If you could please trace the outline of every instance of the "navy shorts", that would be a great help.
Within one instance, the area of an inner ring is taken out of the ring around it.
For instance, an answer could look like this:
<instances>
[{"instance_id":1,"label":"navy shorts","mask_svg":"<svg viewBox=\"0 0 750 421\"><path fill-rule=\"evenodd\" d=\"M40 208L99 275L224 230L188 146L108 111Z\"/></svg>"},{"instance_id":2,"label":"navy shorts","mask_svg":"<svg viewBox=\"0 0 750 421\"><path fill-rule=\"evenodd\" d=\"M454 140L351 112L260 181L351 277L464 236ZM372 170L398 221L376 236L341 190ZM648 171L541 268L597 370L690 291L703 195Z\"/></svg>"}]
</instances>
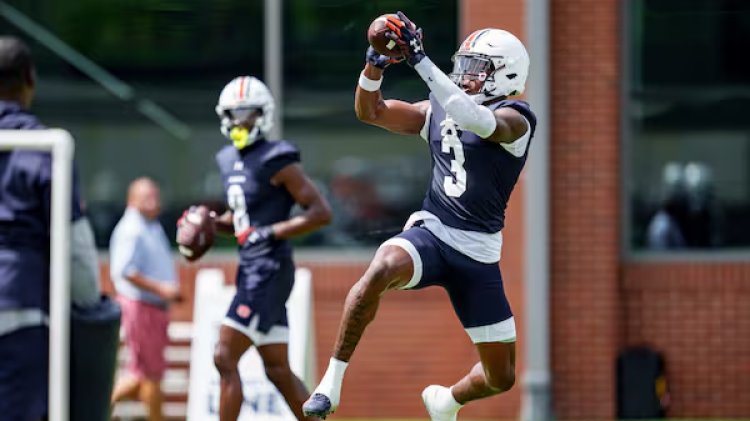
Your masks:
<instances>
[{"instance_id":1,"label":"navy shorts","mask_svg":"<svg viewBox=\"0 0 750 421\"><path fill-rule=\"evenodd\" d=\"M47 414L48 380L48 353L49 347L47 327L40 326L20 329L4 335L0 335L0 412L2 420L13 421L27 421L40 419Z\"/></svg>"},{"instance_id":2,"label":"navy shorts","mask_svg":"<svg viewBox=\"0 0 750 421\"><path fill-rule=\"evenodd\" d=\"M237 291L227 312L223 324L233 328L247 335L253 342L257 346L273 343L288 343L288 323L286 309L286 302L290 295L294 283L295 267L290 255L281 258L266 256L253 258L250 262L242 262L238 268L236 282Z\"/></svg>"},{"instance_id":3,"label":"navy shorts","mask_svg":"<svg viewBox=\"0 0 750 421\"><path fill-rule=\"evenodd\" d=\"M419 289L431 286L441 286L447 291L456 314L474 343L487 342L514 342L516 334L513 315L504 291L502 277L498 263L485 263L479 262L459 252L440 240L423 226L411 228L386 241L383 245L396 245L406 250L412 258L415 273L405 289Z\"/></svg>"}]
</instances>

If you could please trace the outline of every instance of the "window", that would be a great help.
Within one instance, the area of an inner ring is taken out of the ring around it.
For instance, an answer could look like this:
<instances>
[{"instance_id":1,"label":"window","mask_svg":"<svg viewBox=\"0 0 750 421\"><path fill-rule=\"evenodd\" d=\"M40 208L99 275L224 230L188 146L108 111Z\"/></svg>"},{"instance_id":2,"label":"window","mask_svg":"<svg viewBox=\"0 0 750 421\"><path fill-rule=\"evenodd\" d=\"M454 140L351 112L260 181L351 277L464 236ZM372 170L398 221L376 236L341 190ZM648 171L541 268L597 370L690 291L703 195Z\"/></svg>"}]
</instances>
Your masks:
<instances>
[{"instance_id":1,"label":"window","mask_svg":"<svg viewBox=\"0 0 750 421\"><path fill-rule=\"evenodd\" d=\"M40 80L33 109L47 125L67 128L77 140L76 153L84 195L99 247L107 247L111 231L124 209L127 184L137 176L149 175L161 185L163 206L162 223L172 237L176 219L189 204L201 201L223 201L222 189L213 155L226 141L219 131L219 122L214 112L220 89L234 77L243 73L263 77L263 1L231 0L85 0L53 2L42 0L19 0L13 5L78 51L132 86L138 99L154 100L191 131L187 138L178 138L141 113L137 101L123 101L72 67L46 47L35 43L20 29L0 18L3 30L27 40L33 50ZM335 206L335 224L321 233L300 240L302 244L334 246L375 245L399 230L410 212L418 209L426 191L430 165L428 150L419 138L399 137L356 121L353 109L353 95L367 45L365 32L371 20L383 12L405 9L416 23L425 23L425 45L435 63L449 72L450 58L457 46L458 5L456 0L403 1L389 0L285 0L284 5L284 137L301 147L304 166ZM386 96L415 101L427 98L426 86L409 66L403 64L389 68L383 87Z\"/></svg>"},{"instance_id":2,"label":"window","mask_svg":"<svg viewBox=\"0 0 750 421\"><path fill-rule=\"evenodd\" d=\"M625 183L629 207L629 243L633 249L722 249L750 247L750 221L746 216L750 210L750 62L746 53L750 31L750 3L733 0L635 0L629 3L631 20L629 25L630 59L626 61L628 79L627 106L624 111L630 160Z\"/></svg>"},{"instance_id":3,"label":"window","mask_svg":"<svg viewBox=\"0 0 750 421\"><path fill-rule=\"evenodd\" d=\"M386 11L404 10L415 23L424 25L425 47L432 60L447 73L452 67L450 59L457 48L458 3L454 0L409 2L392 0L375 1L367 0L290 0L284 4L285 137L301 146L304 166L314 175L331 202L334 212L333 224L321 233L327 245L376 245L400 231L410 213L419 209L427 189L430 172L430 157L424 141L417 136L410 137L395 135L359 122L354 113L354 92L360 72L364 66L367 46L366 31L372 20ZM405 64L391 65L385 73L382 89L385 97L416 102L427 98L429 91L416 72Z\"/></svg>"},{"instance_id":4,"label":"window","mask_svg":"<svg viewBox=\"0 0 750 421\"><path fill-rule=\"evenodd\" d=\"M149 175L160 184L162 195L162 222L172 239L176 220L189 203L222 198L222 189L213 155L224 144L214 109L221 88L238 73L262 74L263 2L236 0L113 1L79 0L72 2L52 2L40 0L22 0L13 5L90 59L133 87L137 100L123 102L101 85L80 73L43 45L37 44L18 28L0 19L4 28L28 41L36 59L39 83L33 109L48 126L64 127L76 138L76 157L81 175L83 193L99 247L107 247L111 231L123 212L128 183L138 176ZM187 138L176 137L139 111L137 101L142 98L151 100L169 112L191 132Z\"/></svg>"}]
</instances>

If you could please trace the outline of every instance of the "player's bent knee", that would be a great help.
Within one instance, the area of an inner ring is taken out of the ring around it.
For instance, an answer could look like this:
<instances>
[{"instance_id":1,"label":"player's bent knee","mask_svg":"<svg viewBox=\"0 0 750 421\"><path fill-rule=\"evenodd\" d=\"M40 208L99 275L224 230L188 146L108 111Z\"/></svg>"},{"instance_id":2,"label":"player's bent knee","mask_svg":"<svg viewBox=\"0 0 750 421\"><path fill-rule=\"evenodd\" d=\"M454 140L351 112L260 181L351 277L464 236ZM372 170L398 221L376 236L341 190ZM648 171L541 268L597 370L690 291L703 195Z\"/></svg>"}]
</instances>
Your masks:
<instances>
[{"instance_id":1,"label":"player's bent knee","mask_svg":"<svg viewBox=\"0 0 750 421\"><path fill-rule=\"evenodd\" d=\"M378 255L371 265L367 272L360 281L364 283L368 290L376 290L378 293L397 286L397 282L403 278L405 274L403 250L393 247L389 247L380 251ZM406 278L402 281L408 281Z\"/></svg>"},{"instance_id":2,"label":"player's bent knee","mask_svg":"<svg viewBox=\"0 0 750 421\"><path fill-rule=\"evenodd\" d=\"M514 386L515 382L515 374L513 368L510 368L501 373L487 373L486 378L487 386L493 391L497 393L501 393L510 390Z\"/></svg>"},{"instance_id":3,"label":"player's bent knee","mask_svg":"<svg viewBox=\"0 0 750 421\"><path fill-rule=\"evenodd\" d=\"M371 290L378 293L386 290L391 280L391 274L392 270L386 265L381 263L377 263L359 280L367 290Z\"/></svg>"},{"instance_id":4,"label":"player's bent knee","mask_svg":"<svg viewBox=\"0 0 750 421\"><path fill-rule=\"evenodd\" d=\"M355 287L358 288L361 293L367 295L369 294L378 295L387 289L388 283L386 272L382 267L372 267L360 278Z\"/></svg>"},{"instance_id":5,"label":"player's bent knee","mask_svg":"<svg viewBox=\"0 0 750 421\"><path fill-rule=\"evenodd\" d=\"M214 351L214 365L221 375L227 374L235 371L237 367L237 362L231 356L230 349L226 346L221 344L217 344Z\"/></svg>"}]
</instances>

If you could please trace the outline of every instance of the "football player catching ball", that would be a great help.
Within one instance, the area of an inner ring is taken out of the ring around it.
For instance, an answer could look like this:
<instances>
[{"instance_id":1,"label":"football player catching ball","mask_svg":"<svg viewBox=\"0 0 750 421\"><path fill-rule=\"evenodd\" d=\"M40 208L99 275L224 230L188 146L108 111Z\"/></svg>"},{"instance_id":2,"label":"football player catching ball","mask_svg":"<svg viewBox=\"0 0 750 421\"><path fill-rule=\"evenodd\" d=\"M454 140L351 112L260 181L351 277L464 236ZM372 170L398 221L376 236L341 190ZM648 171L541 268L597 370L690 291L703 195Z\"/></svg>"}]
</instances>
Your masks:
<instances>
[{"instance_id":1,"label":"football player catching ball","mask_svg":"<svg viewBox=\"0 0 750 421\"><path fill-rule=\"evenodd\" d=\"M414 69L430 90L429 100L415 103L384 99L380 90L385 68L399 60L377 53L372 46L367 50L365 67L360 76L355 98L355 112L361 121L403 135L419 135L427 142L432 158L432 180L421 210L412 214L402 232L382 244L364 275L351 289L346 301L336 344L325 375L303 408L305 414L324 417L334 412L339 404L342 380L349 361L366 327L374 319L381 296L388 291L441 286L447 290L457 316L478 352L480 361L461 379L449 387L433 385L424 389L421 396L433 421L455 421L459 409L468 402L498 394L511 389L515 379L515 323L504 289L499 265L505 208L527 158L529 144L535 130L536 120L527 103L509 98L523 93L529 66L529 57L523 44L510 32L491 28L475 31L464 40L453 57L453 72L447 76L428 58L423 47L421 31L400 11L396 16L388 15L386 36L397 44L406 63Z\"/></svg>"}]
</instances>

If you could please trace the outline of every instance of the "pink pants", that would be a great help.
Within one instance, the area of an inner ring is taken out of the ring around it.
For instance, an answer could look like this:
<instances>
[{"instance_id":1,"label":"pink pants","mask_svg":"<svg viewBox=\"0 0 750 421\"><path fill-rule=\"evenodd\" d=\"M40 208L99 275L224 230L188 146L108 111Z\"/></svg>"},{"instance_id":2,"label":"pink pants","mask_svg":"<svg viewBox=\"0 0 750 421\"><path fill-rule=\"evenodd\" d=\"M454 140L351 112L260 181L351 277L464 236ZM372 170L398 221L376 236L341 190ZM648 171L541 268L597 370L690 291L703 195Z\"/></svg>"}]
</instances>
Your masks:
<instances>
[{"instance_id":1,"label":"pink pants","mask_svg":"<svg viewBox=\"0 0 750 421\"><path fill-rule=\"evenodd\" d=\"M140 379L161 380L166 369L166 363L164 351L168 343L168 335L167 330L169 322L169 316L167 311L152 304L119 296L118 300L122 309L122 325L126 335L125 343L129 350L130 356L127 368L130 373Z\"/></svg>"}]
</instances>

